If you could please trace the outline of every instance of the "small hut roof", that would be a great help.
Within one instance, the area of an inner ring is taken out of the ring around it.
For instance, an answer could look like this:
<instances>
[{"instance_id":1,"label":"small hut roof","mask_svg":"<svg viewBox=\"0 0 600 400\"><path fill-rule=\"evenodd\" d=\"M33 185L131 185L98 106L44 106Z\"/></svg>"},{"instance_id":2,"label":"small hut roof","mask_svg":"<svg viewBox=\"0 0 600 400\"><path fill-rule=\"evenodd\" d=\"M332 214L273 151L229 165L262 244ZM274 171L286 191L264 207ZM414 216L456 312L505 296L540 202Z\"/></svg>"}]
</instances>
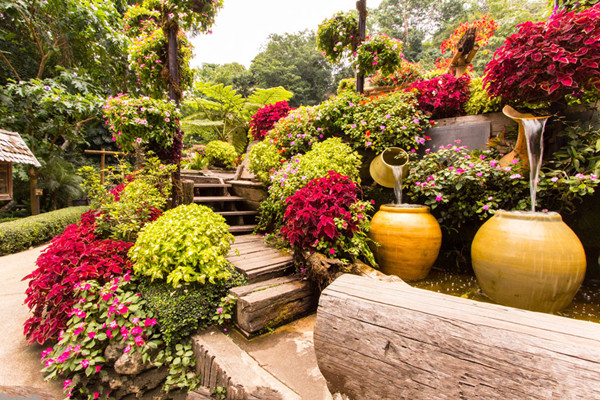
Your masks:
<instances>
[{"instance_id":1,"label":"small hut roof","mask_svg":"<svg viewBox=\"0 0 600 400\"><path fill-rule=\"evenodd\" d=\"M0 129L0 162L4 162L30 164L40 168L40 164L18 133Z\"/></svg>"}]
</instances>

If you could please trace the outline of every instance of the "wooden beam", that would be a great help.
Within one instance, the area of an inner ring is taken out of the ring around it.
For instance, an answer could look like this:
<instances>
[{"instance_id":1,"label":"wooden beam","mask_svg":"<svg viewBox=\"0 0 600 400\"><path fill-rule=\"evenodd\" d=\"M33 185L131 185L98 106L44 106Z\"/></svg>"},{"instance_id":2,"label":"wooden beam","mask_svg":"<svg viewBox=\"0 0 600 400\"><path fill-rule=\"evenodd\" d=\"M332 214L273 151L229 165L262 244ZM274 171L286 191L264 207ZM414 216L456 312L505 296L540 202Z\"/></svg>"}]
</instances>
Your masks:
<instances>
[{"instance_id":1,"label":"wooden beam","mask_svg":"<svg viewBox=\"0 0 600 400\"><path fill-rule=\"evenodd\" d=\"M600 399L600 324L522 310L440 294L393 283L381 282L351 275L343 275L331 284L321 295L314 332L314 342L318 365L332 393L337 391L357 399Z\"/></svg>"}]
</instances>

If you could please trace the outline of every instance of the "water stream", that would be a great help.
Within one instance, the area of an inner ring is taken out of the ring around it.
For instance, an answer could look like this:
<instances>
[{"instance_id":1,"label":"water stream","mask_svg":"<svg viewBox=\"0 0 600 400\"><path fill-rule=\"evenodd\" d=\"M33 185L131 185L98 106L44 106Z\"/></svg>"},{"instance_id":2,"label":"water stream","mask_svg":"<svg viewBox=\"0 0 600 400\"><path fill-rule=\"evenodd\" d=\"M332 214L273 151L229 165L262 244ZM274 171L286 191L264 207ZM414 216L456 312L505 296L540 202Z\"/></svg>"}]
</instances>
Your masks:
<instances>
[{"instance_id":1,"label":"water stream","mask_svg":"<svg viewBox=\"0 0 600 400\"><path fill-rule=\"evenodd\" d=\"M404 165L394 165L393 167L392 165L392 170L395 184L394 185L394 191L396 199L396 204L402 204L402 195L403 175L403 171Z\"/></svg>"},{"instance_id":2,"label":"water stream","mask_svg":"<svg viewBox=\"0 0 600 400\"><path fill-rule=\"evenodd\" d=\"M543 155L543 135L546 123L549 118L542 118L540 119L522 119L521 122L523 126L526 139L530 170L530 189L531 211L535 212L536 199L539 180L539 175L541 167Z\"/></svg>"}]
</instances>

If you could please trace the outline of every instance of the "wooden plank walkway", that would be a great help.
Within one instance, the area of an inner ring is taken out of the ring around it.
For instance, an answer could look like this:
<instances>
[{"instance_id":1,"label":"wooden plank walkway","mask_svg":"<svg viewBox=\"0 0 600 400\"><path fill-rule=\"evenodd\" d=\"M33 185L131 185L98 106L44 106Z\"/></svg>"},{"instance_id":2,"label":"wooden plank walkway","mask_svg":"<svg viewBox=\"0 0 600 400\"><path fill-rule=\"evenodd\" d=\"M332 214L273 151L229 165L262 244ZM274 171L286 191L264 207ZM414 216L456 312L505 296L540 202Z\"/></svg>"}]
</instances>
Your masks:
<instances>
[{"instance_id":1,"label":"wooden plank walkway","mask_svg":"<svg viewBox=\"0 0 600 400\"><path fill-rule=\"evenodd\" d=\"M293 269L293 260L292 256L265 244L262 237L252 234L236 236L234 244L231 247L227 260L233 264L235 268L246 276L249 284L258 282L288 274Z\"/></svg>"}]
</instances>

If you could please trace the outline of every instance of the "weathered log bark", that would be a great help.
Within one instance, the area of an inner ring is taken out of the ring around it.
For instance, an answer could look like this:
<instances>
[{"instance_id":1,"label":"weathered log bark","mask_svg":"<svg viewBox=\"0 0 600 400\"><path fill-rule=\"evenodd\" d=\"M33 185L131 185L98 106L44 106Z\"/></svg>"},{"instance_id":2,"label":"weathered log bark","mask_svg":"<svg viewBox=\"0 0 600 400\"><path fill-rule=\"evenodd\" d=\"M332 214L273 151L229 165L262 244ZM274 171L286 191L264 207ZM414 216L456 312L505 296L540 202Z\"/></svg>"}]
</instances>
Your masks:
<instances>
[{"instance_id":1,"label":"weathered log bark","mask_svg":"<svg viewBox=\"0 0 600 400\"><path fill-rule=\"evenodd\" d=\"M321 294L314 334L315 349L320 370L328 382L330 391L345 393L355 400L370 399L600 399L600 325L459 298L426 291L395 283L387 283L350 275L342 275Z\"/></svg>"}]
</instances>

